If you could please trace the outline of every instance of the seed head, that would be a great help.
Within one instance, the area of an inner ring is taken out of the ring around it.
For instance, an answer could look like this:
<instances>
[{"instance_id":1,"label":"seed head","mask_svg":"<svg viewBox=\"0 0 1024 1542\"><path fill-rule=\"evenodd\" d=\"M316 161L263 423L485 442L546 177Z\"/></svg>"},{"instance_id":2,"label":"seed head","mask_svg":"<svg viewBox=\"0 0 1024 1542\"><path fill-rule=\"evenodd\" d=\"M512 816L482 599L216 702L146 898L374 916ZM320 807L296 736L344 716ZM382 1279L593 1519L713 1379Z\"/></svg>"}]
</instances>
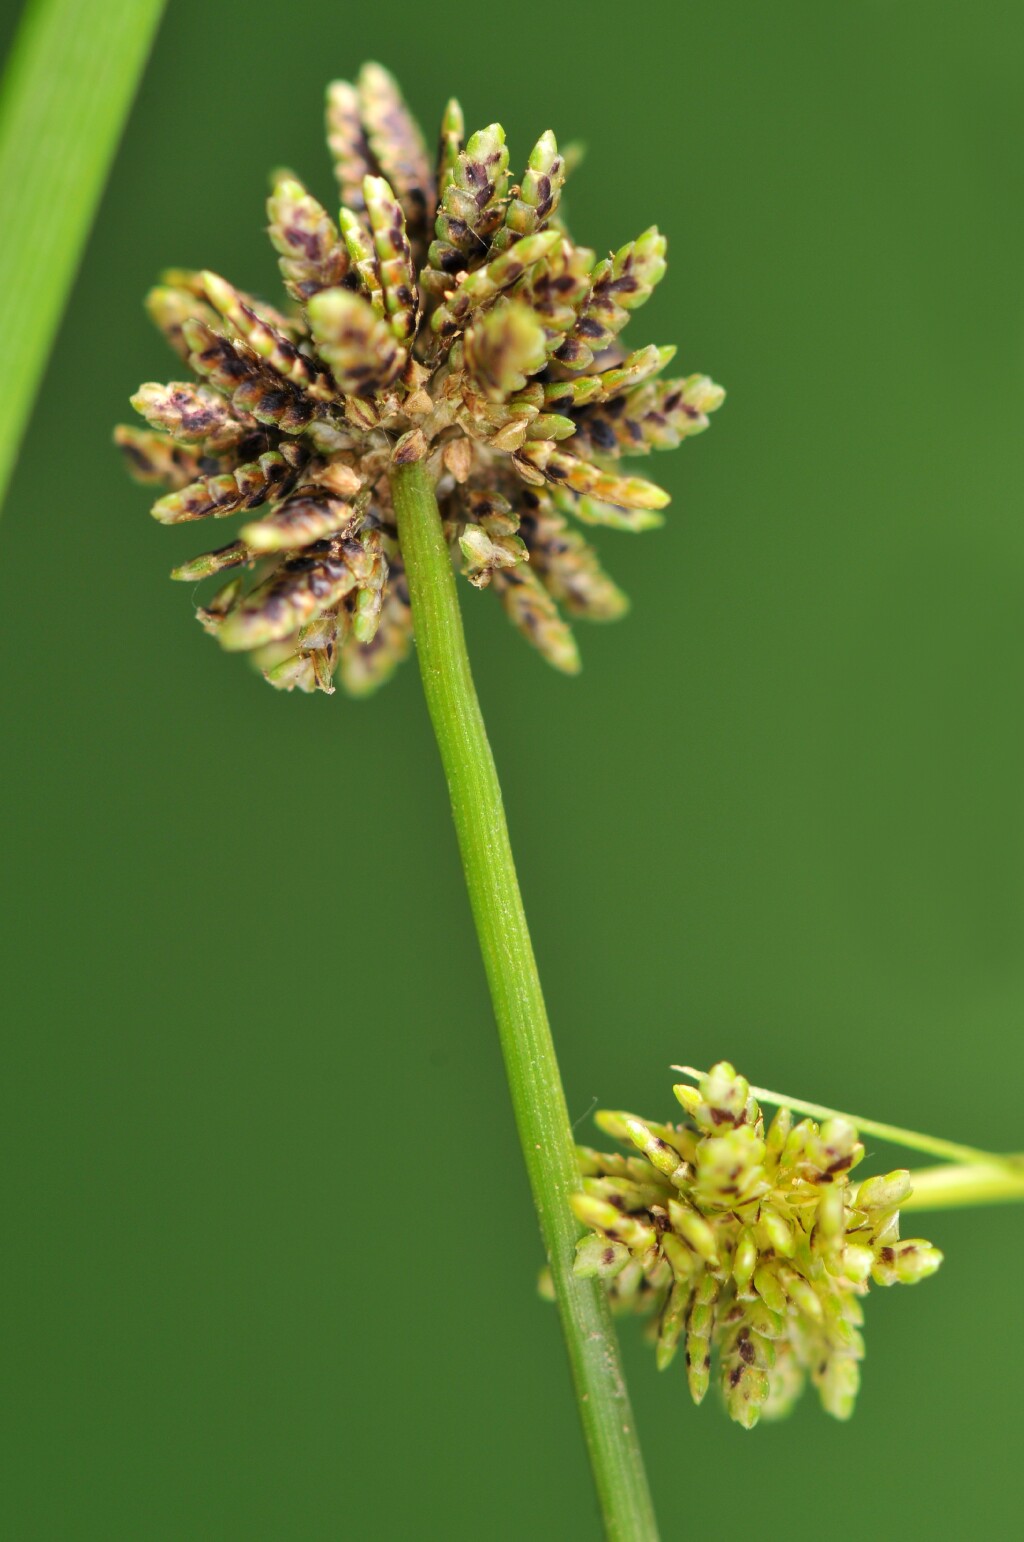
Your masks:
<instances>
[{"instance_id":1,"label":"seed head","mask_svg":"<svg viewBox=\"0 0 1024 1542\"><path fill-rule=\"evenodd\" d=\"M899 1239L899 1206L911 1191L909 1174L902 1170L856 1183L849 1175L865 1154L853 1125L843 1118L794 1123L790 1111L781 1107L766 1131L761 1109L744 1078L723 1061L693 1085L674 1088L688 1118L681 1124L656 1125L624 1113L598 1112L594 1121L627 1148L627 1155L578 1148L583 1190L572 1198L574 1212L591 1231L579 1242L575 1271L604 1279L614 1309L648 1314L660 1369L665 1369L683 1346L691 1396L699 1404L715 1372L728 1414L745 1428L789 1413L809 1378L827 1412L842 1420L853 1414L863 1353L861 1300L870 1284L915 1283L936 1271L943 1255L924 1239Z\"/></svg>"},{"instance_id":2,"label":"seed head","mask_svg":"<svg viewBox=\"0 0 1024 1542\"><path fill-rule=\"evenodd\" d=\"M571 240L561 219L562 190L575 153L562 154L550 129L539 136L519 182L512 183L504 129L496 122L465 137L462 110L453 99L444 110L436 161L387 70L368 63L355 84L334 81L327 90L326 135L343 204L337 220L290 172L276 175L267 205L268 228L289 302L283 311L239 290L216 273L171 270L146 299L151 318L199 380L142 385L131 401L148 426L118 428L114 437L136 479L168 487L151 512L163 524L248 515L233 541L173 569L184 583L231 572L197 617L227 651L247 651L277 689L333 692L336 677L355 695L376 689L410 651L412 619L389 482L394 467L422 460L435 487L453 560L474 587L495 591L514 624L555 668L574 674L580 657L565 615L606 622L626 613L627 599L606 574L579 524L638 531L659 526L668 494L620 467L622 458L671 447L704 428L725 394L704 375L664 379L674 348L623 348L619 334L665 273L666 242L655 226L601 260Z\"/></svg>"}]
</instances>

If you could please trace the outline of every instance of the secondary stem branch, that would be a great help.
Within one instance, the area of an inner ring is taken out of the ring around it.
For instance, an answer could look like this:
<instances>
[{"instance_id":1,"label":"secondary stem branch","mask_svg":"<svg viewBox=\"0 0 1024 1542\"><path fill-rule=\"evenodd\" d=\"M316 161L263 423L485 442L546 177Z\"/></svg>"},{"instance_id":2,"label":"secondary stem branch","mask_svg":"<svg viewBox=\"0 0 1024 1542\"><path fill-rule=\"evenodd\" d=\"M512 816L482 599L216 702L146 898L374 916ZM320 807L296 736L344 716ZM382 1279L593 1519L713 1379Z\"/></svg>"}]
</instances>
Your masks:
<instances>
[{"instance_id":1,"label":"secondary stem branch","mask_svg":"<svg viewBox=\"0 0 1024 1542\"><path fill-rule=\"evenodd\" d=\"M608 1536L614 1542L656 1542L657 1529L607 1303L599 1282L574 1277L572 1265L579 1230L567 1201L579 1184L573 1137L508 836L501 791L470 669L451 563L431 482L422 463L396 468L392 484L400 541L408 579L423 686L446 777L465 877L499 1031L517 1125L553 1279L581 1417Z\"/></svg>"}]
</instances>

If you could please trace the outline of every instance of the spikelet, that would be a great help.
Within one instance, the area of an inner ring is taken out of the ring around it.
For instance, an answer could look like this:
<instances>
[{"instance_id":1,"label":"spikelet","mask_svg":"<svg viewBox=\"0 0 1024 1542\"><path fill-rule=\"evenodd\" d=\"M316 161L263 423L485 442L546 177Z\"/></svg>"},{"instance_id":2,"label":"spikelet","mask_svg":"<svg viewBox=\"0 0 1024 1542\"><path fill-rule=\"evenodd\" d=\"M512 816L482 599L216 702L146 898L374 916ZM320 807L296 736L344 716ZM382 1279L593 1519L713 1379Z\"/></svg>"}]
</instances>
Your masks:
<instances>
[{"instance_id":1,"label":"spikelet","mask_svg":"<svg viewBox=\"0 0 1024 1542\"><path fill-rule=\"evenodd\" d=\"M526 492L522 500L524 511L520 529L532 567L554 600L562 604L571 615L595 621L610 621L618 619L628 611L628 599L604 571L591 545L558 514L550 503Z\"/></svg>"},{"instance_id":2,"label":"spikelet","mask_svg":"<svg viewBox=\"0 0 1024 1542\"><path fill-rule=\"evenodd\" d=\"M557 232L538 232L519 242L514 249L503 252L464 278L432 318L432 329L444 338L451 337L465 326L469 314L494 300L500 293L515 284L531 267L547 258L561 240Z\"/></svg>"},{"instance_id":3,"label":"spikelet","mask_svg":"<svg viewBox=\"0 0 1024 1542\"><path fill-rule=\"evenodd\" d=\"M498 123L472 134L465 148L456 158L435 223L435 237L428 252L428 283L430 270L442 279L477 265L486 258L492 237L502 223L507 182L508 153L504 131Z\"/></svg>"},{"instance_id":4,"label":"spikelet","mask_svg":"<svg viewBox=\"0 0 1024 1542\"><path fill-rule=\"evenodd\" d=\"M229 472L199 478L185 487L161 497L151 508L153 519L166 524L187 522L208 517L222 518L241 510L252 509L286 493L293 484L306 456L300 447L285 442L279 450L267 452L256 461L245 464Z\"/></svg>"},{"instance_id":5,"label":"spikelet","mask_svg":"<svg viewBox=\"0 0 1024 1542\"><path fill-rule=\"evenodd\" d=\"M588 368L596 356L616 338L628 321L630 312L644 304L666 271L666 240L653 226L634 241L624 246L613 256L603 261L594 269L589 297L582 308L575 326L556 356L562 363L575 370Z\"/></svg>"},{"instance_id":6,"label":"spikelet","mask_svg":"<svg viewBox=\"0 0 1024 1542\"><path fill-rule=\"evenodd\" d=\"M418 318L418 301L416 276L402 208L385 178L367 177L364 183L364 196L377 262L380 289L385 310L396 338L404 343L415 334Z\"/></svg>"},{"instance_id":7,"label":"spikelet","mask_svg":"<svg viewBox=\"0 0 1024 1542\"><path fill-rule=\"evenodd\" d=\"M658 511L669 503L669 495L655 485L641 478L623 478L607 472L560 449L555 441L541 440L526 445L513 455L513 462L525 480L532 485L543 485L545 480L563 484L574 492L627 508Z\"/></svg>"},{"instance_id":8,"label":"spikelet","mask_svg":"<svg viewBox=\"0 0 1024 1542\"><path fill-rule=\"evenodd\" d=\"M350 266L347 250L330 216L296 179L286 176L277 180L267 203L270 239L279 256L279 266L287 289L294 298L303 303L322 289L335 287L344 282Z\"/></svg>"},{"instance_id":9,"label":"spikelet","mask_svg":"<svg viewBox=\"0 0 1024 1542\"><path fill-rule=\"evenodd\" d=\"M578 674L580 667L579 653L571 632L560 615L553 600L529 566L517 566L510 570L493 570L493 586L513 624L553 667L565 674Z\"/></svg>"},{"instance_id":10,"label":"spikelet","mask_svg":"<svg viewBox=\"0 0 1024 1542\"><path fill-rule=\"evenodd\" d=\"M542 229L557 211L565 178L565 162L559 154L554 134L549 130L542 135L531 153L521 187L510 199L505 214L504 227L496 234L493 245L500 250L505 249L520 239Z\"/></svg>"},{"instance_id":11,"label":"spikelet","mask_svg":"<svg viewBox=\"0 0 1024 1542\"><path fill-rule=\"evenodd\" d=\"M216 313L201 297L185 286L164 284L151 288L146 297L145 304L149 316L178 356L187 361L191 350L184 334L184 323L192 319L201 320L214 327L217 321Z\"/></svg>"},{"instance_id":12,"label":"spikelet","mask_svg":"<svg viewBox=\"0 0 1024 1542\"><path fill-rule=\"evenodd\" d=\"M200 320L185 321L183 330L191 349L189 360L196 372L228 396L236 413L248 413L260 423L289 434L299 434L319 411L316 401L282 378L245 343L228 339Z\"/></svg>"},{"instance_id":13,"label":"spikelet","mask_svg":"<svg viewBox=\"0 0 1024 1542\"><path fill-rule=\"evenodd\" d=\"M405 362L405 354L397 342L391 329L362 297L344 289L325 290L312 299L309 306L310 323L321 355L330 368L338 390L347 395L367 395L394 379Z\"/></svg>"},{"instance_id":14,"label":"spikelet","mask_svg":"<svg viewBox=\"0 0 1024 1542\"><path fill-rule=\"evenodd\" d=\"M322 401L333 401L335 397L328 372L314 360L299 350L289 336L256 310L235 287L216 274L208 271L202 275L204 293L219 315L264 363L280 378L302 393Z\"/></svg>"},{"instance_id":15,"label":"spikelet","mask_svg":"<svg viewBox=\"0 0 1024 1542\"><path fill-rule=\"evenodd\" d=\"M503 402L524 389L530 376L542 368L545 358L543 330L530 310L518 302L505 300L493 307L474 323L465 336L465 367L471 383L491 401Z\"/></svg>"},{"instance_id":16,"label":"spikelet","mask_svg":"<svg viewBox=\"0 0 1024 1542\"><path fill-rule=\"evenodd\" d=\"M404 211L410 239L420 244L426 237L435 184L421 130L408 109L393 76L379 64L367 63L361 70L358 81L359 108L369 146L378 167L391 186Z\"/></svg>"},{"instance_id":17,"label":"spikelet","mask_svg":"<svg viewBox=\"0 0 1024 1542\"><path fill-rule=\"evenodd\" d=\"M202 454L170 440L163 433L140 429L130 425L119 425L114 431L114 441L121 453L130 475L143 485L165 485L172 489L179 489L198 478L204 472L211 473L217 468L208 465L204 468Z\"/></svg>"},{"instance_id":18,"label":"spikelet","mask_svg":"<svg viewBox=\"0 0 1024 1542\"><path fill-rule=\"evenodd\" d=\"M708 413L717 410L725 393L705 376L693 376L688 379L654 382L608 401L599 403L580 413L577 420L577 432L598 454L614 456L646 454L655 449L675 449L684 439L703 432L709 425Z\"/></svg>"},{"instance_id":19,"label":"spikelet","mask_svg":"<svg viewBox=\"0 0 1024 1542\"><path fill-rule=\"evenodd\" d=\"M250 435L259 426L249 414L236 414L222 394L208 387L187 382L173 382L167 385L144 383L131 398L131 404L154 429L160 430L181 443L202 445L207 453L214 454L231 448Z\"/></svg>"},{"instance_id":20,"label":"spikelet","mask_svg":"<svg viewBox=\"0 0 1024 1542\"><path fill-rule=\"evenodd\" d=\"M360 115L359 100L355 87L346 81L334 81L328 86L326 96L326 122L327 138L342 204L357 216L365 214L363 187L365 177L373 174L375 168Z\"/></svg>"},{"instance_id":21,"label":"spikelet","mask_svg":"<svg viewBox=\"0 0 1024 1542\"><path fill-rule=\"evenodd\" d=\"M464 146L464 119L461 107L456 99L452 97L447 104L442 119L437 160L437 189L436 204L442 203L446 189L453 179L458 158Z\"/></svg>"}]
</instances>

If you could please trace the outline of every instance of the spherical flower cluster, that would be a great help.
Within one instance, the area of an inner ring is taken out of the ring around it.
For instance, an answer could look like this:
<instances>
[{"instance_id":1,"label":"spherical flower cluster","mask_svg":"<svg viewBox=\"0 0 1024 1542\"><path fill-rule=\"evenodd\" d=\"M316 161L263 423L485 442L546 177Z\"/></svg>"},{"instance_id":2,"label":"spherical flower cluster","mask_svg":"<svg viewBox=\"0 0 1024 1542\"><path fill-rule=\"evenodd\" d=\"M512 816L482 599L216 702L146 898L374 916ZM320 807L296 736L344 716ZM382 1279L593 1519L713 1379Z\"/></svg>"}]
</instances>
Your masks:
<instances>
[{"instance_id":1,"label":"spherical flower cluster","mask_svg":"<svg viewBox=\"0 0 1024 1542\"><path fill-rule=\"evenodd\" d=\"M579 1242L575 1272L604 1279L614 1308L649 1313L659 1368L667 1367L683 1343L691 1396L699 1404L708 1389L715 1362L726 1409L745 1428L788 1413L810 1378L827 1413L844 1420L853 1412L863 1352L861 1300L870 1284L915 1283L936 1271L943 1255L924 1239L899 1239L899 1207L910 1191L910 1175L904 1169L856 1183L849 1176L865 1153L854 1126L840 1116L818 1124L780 1108L766 1130L761 1109L745 1080L723 1061L693 1085L673 1089L689 1118L679 1125L657 1125L617 1111L596 1114L598 1126L630 1149L628 1156L579 1148L583 1191L572 1198L576 1215L593 1232Z\"/></svg>"},{"instance_id":2,"label":"spherical flower cluster","mask_svg":"<svg viewBox=\"0 0 1024 1542\"><path fill-rule=\"evenodd\" d=\"M558 210L567 166L550 131L539 138L519 183L510 184L504 131L495 123L464 139L462 113L454 100L445 111L436 163L389 73L367 64L356 86L336 81L327 92L327 132L344 206L337 222L291 173L278 176L268 202L269 230L290 302L283 311L253 298L212 272L170 271L147 299L151 316L199 382L145 383L131 400L149 427L121 426L115 436L137 478L171 488L151 510L164 524L249 515L234 540L173 570L180 581L230 574L197 615L227 650L248 652L275 687L333 692L335 673L357 695L381 684L410 649L412 618L389 483L394 467L423 460L435 486L453 556L471 583L497 592L513 622L553 666L570 673L580 667L575 642L563 614L601 621L620 616L627 604L584 536L567 521L638 531L658 523L668 495L650 482L621 472L619 458L674 446L704 428L724 393L706 377L660 378L676 350L649 346L627 353L618 336L665 272L665 240L654 227L603 260L569 239Z\"/></svg>"}]
</instances>

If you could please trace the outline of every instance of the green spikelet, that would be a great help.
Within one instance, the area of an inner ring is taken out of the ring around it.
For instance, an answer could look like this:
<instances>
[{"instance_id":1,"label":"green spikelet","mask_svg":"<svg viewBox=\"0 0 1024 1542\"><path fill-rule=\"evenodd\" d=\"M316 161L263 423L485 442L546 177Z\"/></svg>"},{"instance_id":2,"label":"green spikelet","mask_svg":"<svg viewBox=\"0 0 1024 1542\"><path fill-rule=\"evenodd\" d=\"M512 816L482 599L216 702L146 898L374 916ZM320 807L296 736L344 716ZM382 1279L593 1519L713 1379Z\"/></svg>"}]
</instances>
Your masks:
<instances>
[{"instance_id":1,"label":"green spikelet","mask_svg":"<svg viewBox=\"0 0 1024 1542\"><path fill-rule=\"evenodd\" d=\"M368 177L364 183L364 195L377 261L380 286L385 310L396 338L404 343L415 334L418 318L418 298L415 272L402 209L387 181L382 178Z\"/></svg>"},{"instance_id":2,"label":"green spikelet","mask_svg":"<svg viewBox=\"0 0 1024 1542\"><path fill-rule=\"evenodd\" d=\"M542 369L546 360L543 329L528 308L517 302L503 300L482 316L465 335L465 365L471 379L489 400L501 402L525 387L530 376Z\"/></svg>"},{"instance_id":3,"label":"green spikelet","mask_svg":"<svg viewBox=\"0 0 1024 1542\"><path fill-rule=\"evenodd\" d=\"M375 171L369 146L360 117L358 93L348 81L334 81L328 86L326 94L326 122L327 140L342 204L358 216L365 213L363 189L364 178Z\"/></svg>"},{"instance_id":4,"label":"green spikelet","mask_svg":"<svg viewBox=\"0 0 1024 1542\"><path fill-rule=\"evenodd\" d=\"M274 373L300 391L320 400L331 401L336 399L327 371L299 351L291 339L257 312L231 284L216 274L207 271L202 274L203 289L210 303L235 332Z\"/></svg>"},{"instance_id":5,"label":"green spikelet","mask_svg":"<svg viewBox=\"0 0 1024 1542\"><path fill-rule=\"evenodd\" d=\"M188 522L209 517L222 518L244 509L251 509L285 493L293 483L305 459L304 452L297 446L283 444L280 450L267 452L256 461L245 464L230 472L200 478L186 487L165 495L154 504L151 511L153 518L164 524Z\"/></svg>"},{"instance_id":6,"label":"green spikelet","mask_svg":"<svg viewBox=\"0 0 1024 1542\"><path fill-rule=\"evenodd\" d=\"M716 1307L719 1294L719 1284L713 1275L704 1272L699 1277L690 1297L686 1325L686 1357L687 1377L692 1400L699 1405L706 1394L710 1381L711 1355L711 1342L714 1329Z\"/></svg>"},{"instance_id":7,"label":"green spikelet","mask_svg":"<svg viewBox=\"0 0 1024 1542\"><path fill-rule=\"evenodd\" d=\"M369 528L362 531L358 539L361 552L359 561L354 566L358 581L352 613L352 634L356 641L365 646L373 641L379 626L388 571L388 565L379 528Z\"/></svg>"},{"instance_id":8,"label":"green spikelet","mask_svg":"<svg viewBox=\"0 0 1024 1542\"><path fill-rule=\"evenodd\" d=\"M434 182L427 152L419 126L408 110L397 84L388 71L377 63L368 63L361 70L358 81L359 108L368 143L382 174L388 181L404 211L410 239L418 243L425 239L432 210Z\"/></svg>"},{"instance_id":9,"label":"green spikelet","mask_svg":"<svg viewBox=\"0 0 1024 1542\"><path fill-rule=\"evenodd\" d=\"M506 210L504 224L495 237L494 246L501 250L541 229L556 214L565 178L565 164L559 153L554 134L549 130L542 135L531 153L520 191L510 199Z\"/></svg>"},{"instance_id":10,"label":"green spikelet","mask_svg":"<svg viewBox=\"0 0 1024 1542\"><path fill-rule=\"evenodd\" d=\"M472 517L459 537L459 544L464 560L464 571L473 587L484 588L488 586L495 571L514 567L527 560L529 555L525 544L518 534L519 520L505 499L478 492L470 493L467 501Z\"/></svg>"},{"instance_id":11,"label":"green spikelet","mask_svg":"<svg viewBox=\"0 0 1024 1542\"><path fill-rule=\"evenodd\" d=\"M524 511L520 526L531 564L552 597L572 615L595 621L610 621L618 619L628 610L628 599L604 571L592 547L579 532L572 530L546 499L543 503L536 495L527 492L523 499Z\"/></svg>"},{"instance_id":12,"label":"green spikelet","mask_svg":"<svg viewBox=\"0 0 1024 1542\"><path fill-rule=\"evenodd\" d=\"M304 555L288 559L267 579L249 594L227 617L218 634L221 645L228 651L251 650L285 637L304 626L317 615L335 605L355 588L358 581L347 548L354 543L337 541L312 548ZM354 554L358 562L361 551Z\"/></svg>"},{"instance_id":13,"label":"green spikelet","mask_svg":"<svg viewBox=\"0 0 1024 1542\"><path fill-rule=\"evenodd\" d=\"M308 306L311 326L321 355L330 368L339 392L360 396L367 395L390 382L401 370L406 357L387 322L375 314L368 301L346 289L331 289L314 296Z\"/></svg>"},{"instance_id":14,"label":"green spikelet","mask_svg":"<svg viewBox=\"0 0 1024 1542\"><path fill-rule=\"evenodd\" d=\"M358 216L346 208L342 208L339 215L340 227L355 278L361 293L369 302L375 314L382 318L385 314L385 304L378 263L372 236L368 228L368 215Z\"/></svg>"},{"instance_id":15,"label":"green spikelet","mask_svg":"<svg viewBox=\"0 0 1024 1542\"><path fill-rule=\"evenodd\" d=\"M236 412L251 414L258 422L290 434L300 433L319 410L314 400L280 377L244 342L233 342L197 319L184 323L184 334L191 347L189 361L196 372L229 397Z\"/></svg>"},{"instance_id":16,"label":"green spikelet","mask_svg":"<svg viewBox=\"0 0 1024 1542\"><path fill-rule=\"evenodd\" d=\"M176 567L171 572L170 576L174 581L194 583L242 565L250 564L254 555L244 541L235 541L223 547L202 555Z\"/></svg>"},{"instance_id":17,"label":"green spikelet","mask_svg":"<svg viewBox=\"0 0 1024 1542\"><path fill-rule=\"evenodd\" d=\"M667 242L653 225L638 238L598 265L594 270L590 294L571 333L555 356L573 370L588 369L597 353L608 347L626 324L630 313L646 301L666 271L665 255Z\"/></svg>"},{"instance_id":18,"label":"green spikelet","mask_svg":"<svg viewBox=\"0 0 1024 1542\"><path fill-rule=\"evenodd\" d=\"M555 506L564 514L586 525L607 527L618 531L637 534L661 527L664 523L664 515L655 510L620 507L588 496L578 496L567 487L551 485L548 492Z\"/></svg>"},{"instance_id":19,"label":"green spikelet","mask_svg":"<svg viewBox=\"0 0 1024 1542\"><path fill-rule=\"evenodd\" d=\"M283 177L276 182L267 204L269 238L279 255L279 265L287 290L302 304L322 289L335 287L344 281L350 266L348 254L336 226L322 206L293 177Z\"/></svg>"},{"instance_id":20,"label":"green spikelet","mask_svg":"<svg viewBox=\"0 0 1024 1542\"><path fill-rule=\"evenodd\" d=\"M533 485L542 485L545 480L562 483L576 493L628 508L657 511L665 507L671 499L664 490L641 478L622 478L606 472L561 450L554 441L534 441L512 455L515 465L525 480Z\"/></svg>"},{"instance_id":21,"label":"green spikelet","mask_svg":"<svg viewBox=\"0 0 1024 1542\"><path fill-rule=\"evenodd\" d=\"M559 614L556 605L527 564L510 570L494 570L492 579L494 590L499 596L509 618L522 634L554 668L565 674L577 674L581 666L577 647L571 631Z\"/></svg>"},{"instance_id":22,"label":"green spikelet","mask_svg":"<svg viewBox=\"0 0 1024 1542\"><path fill-rule=\"evenodd\" d=\"M441 204L448 186L454 179L455 168L464 143L464 119L460 103L452 97L446 105L441 124L437 165L437 204Z\"/></svg>"},{"instance_id":23,"label":"green spikelet","mask_svg":"<svg viewBox=\"0 0 1024 1542\"><path fill-rule=\"evenodd\" d=\"M131 398L131 405L156 429L162 430L180 442L202 445L211 454L230 448L249 435L257 426L254 418L237 416L221 393L211 388L189 382L173 382L166 385L155 383L144 383Z\"/></svg>"},{"instance_id":24,"label":"green spikelet","mask_svg":"<svg viewBox=\"0 0 1024 1542\"><path fill-rule=\"evenodd\" d=\"M513 294L531 307L545 329L547 355L554 355L577 323L579 311L590 292L592 270L596 259L592 250L574 246L563 235L558 245L553 248L546 262L529 270L515 287Z\"/></svg>"},{"instance_id":25,"label":"green spikelet","mask_svg":"<svg viewBox=\"0 0 1024 1542\"><path fill-rule=\"evenodd\" d=\"M475 132L455 162L436 221L435 236L428 253L429 267L443 279L479 264L487 255L492 237L502 223L507 182L508 153L504 131L499 123Z\"/></svg>"},{"instance_id":26,"label":"green spikelet","mask_svg":"<svg viewBox=\"0 0 1024 1542\"><path fill-rule=\"evenodd\" d=\"M464 327L470 313L491 302L503 291L511 287L535 264L543 262L560 243L558 232L539 232L520 241L513 249L504 252L466 276L432 318L432 328L443 338L449 338ZM546 361L542 357L538 368Z\"/></svg>"},{"instance_id":27,"label":"green spikelet","mask_svg":"<svg viewBox=\"0 0 1024 1542\"><path fill-rule=\"evenodd\" d=\"M376 633L367 645L352 636L341 650L340 677L345 690L353 697L364 697L374 692L389 680L397 668L410 655L412 640L412 616L403 576L393 572L391 585L383 604Z\"/></svg>"},{"instance_id":28,"label":"green spikelet","mask_svg":"<svg viewBox=\"0 0 1024 1542\"><path fill-rule=\"evenodd\" d=\"M175 352L184 360L188 360L190 349L183 330L185 322L191 319L201 320L212 326L217 324L216 313L205 301L185 287L164 284L152 288L147 294L145 303L148 314Z\"/></svg>"}]
</instances>

